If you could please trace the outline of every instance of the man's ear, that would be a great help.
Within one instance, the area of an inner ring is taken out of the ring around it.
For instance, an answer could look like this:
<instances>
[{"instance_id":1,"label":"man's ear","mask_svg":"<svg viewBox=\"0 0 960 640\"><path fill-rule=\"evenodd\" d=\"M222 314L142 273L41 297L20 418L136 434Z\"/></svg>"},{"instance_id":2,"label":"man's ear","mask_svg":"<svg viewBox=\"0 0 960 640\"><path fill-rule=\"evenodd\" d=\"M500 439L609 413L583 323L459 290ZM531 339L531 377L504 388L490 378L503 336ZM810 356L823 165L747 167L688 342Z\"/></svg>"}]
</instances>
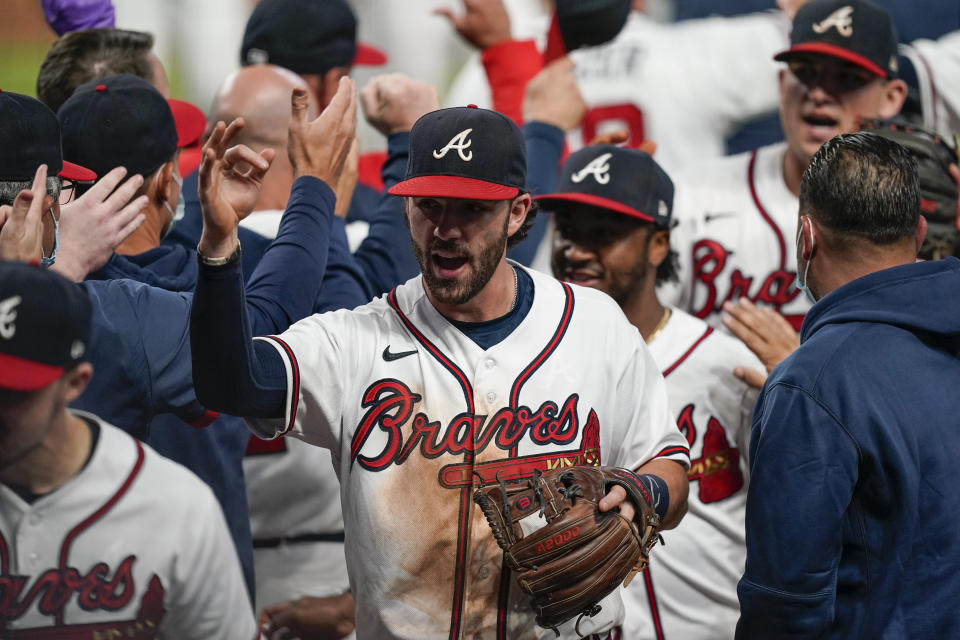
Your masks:
<instances>
[{"instance_id":1,"label":"man's ear","mask_svg":"<svg viewBox=\"0 0 960 640\"><path fill-rule=\"evenodd\" d=\"M661 265L668 256L670 251L670 231L667 229L653 229L649 237L648 244L648 262L652 267L657 268Z\"/></svg>"},{"instance_id":2,"label":"man's ear","mask_svg":"<svg viewBox=\"0 0 960 640\"><path fill-rule=\"evenodd\" d=\"M171 160L161 166L156 172L149 188L153 191L148 193L150 203L158 210L162 208L163 202L171 202L171 189L176 187L173 177L175 160Z\"/></svg>"},{"instance_id":3,"label":"man's ear","mask_svg":"<svg viewBox=\"0 0 960 640\"><path fill-rule=\"evenodd\" d=\"M64 375L65 389L65 394L64 398L65 404L69 405L83 393L93 374L93 368L91 364L87 362L82 362Z\"/></svg>"},{"instance_id":4,"label":"man's ear","mask_svg":"<svg viewBox=\"0 0 960 640\"><path fill-rule=\"evenodd\" d=\"M885 87L881 106L879 110L878 117L884 119L892 118L899 113L907 97L907 85L902 79L896 79L887 82Z\"/></svg>"},{"instance_id":5,"label":"man's ear","mask_svg":"<svg viewBox=\"0 0 960 640\"><path fill-rule=\"evenodd\" d=\"M529 193L525 193L513 199L511 203L511 209L509 213L509 218L507 232L508 237L513 236L522 226L526 220L527 215L532 205L532 199Z\"/></svg>"},{"instance_id":6,"label":"man's ear","mask_svg":"<svg viewBox=\"0 0 960 640\"><path fill-rule=\"evenodd\" d=\"M927 233L928 225L926 218L922 215L920 215L918 220L917 229L916 245L917 253L919 253L921 247L925 239L926 233Z\"/></svg>"},{"instance_id":7,"label":"man's ear","mask_svg":"<svg viewBox=\"0 0 960 640\"><path fill-rule=\"evenodd\" d=\"M320 76L321 80L321 85L315 93L320 103L320 110L324 109L331 102L339 87L339 82L341 78L349 75L351 68L342 66L332 68Z\"/></svg>"}]
</instances>

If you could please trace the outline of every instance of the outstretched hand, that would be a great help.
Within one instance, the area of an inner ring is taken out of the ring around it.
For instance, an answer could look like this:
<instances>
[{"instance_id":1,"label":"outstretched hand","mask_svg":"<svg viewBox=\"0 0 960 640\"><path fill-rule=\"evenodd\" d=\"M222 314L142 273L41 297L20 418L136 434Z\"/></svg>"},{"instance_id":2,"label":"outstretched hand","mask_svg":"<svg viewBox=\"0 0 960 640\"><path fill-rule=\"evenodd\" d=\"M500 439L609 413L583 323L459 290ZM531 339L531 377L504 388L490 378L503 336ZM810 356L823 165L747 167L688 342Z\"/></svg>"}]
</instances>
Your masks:
<instances>
[{"instance_id":1,"label":"outstretched hand","mask_svg":"<svg viewBox=\"0 0 960 640\"><path fill-rule=\"evenodd\" d=\"M128 171L122 167L117 167L106 174L81 197L62 207L59 228L59 246L56 263L50 268L79 283L91 272L103 266L119 245L143 223L145 216L142 212L149 200L145 194L131 200L143 183L143 176L133 175L119 186Z\"/></svg>"},{"instance_id":2,"label":"outstretched hand","mask_svg":"<svg viewBox=\"0 0 960 640\"><path fill-rule=\"evenodd\" d=\"M450 9L443 7L435 9L433 13L445 17L451 24L461 37L473 46L482 50L511 39L510 19L502 0L464 0L465 13L461 15L456 14Z\"/></svg>"},{"instance_id":3,"label":"outstretched hand","mask_svg":"<svg viewBox=\"0 0 960 640\"><path fill-rule=\"evenodd\" d=\"M41 164L36 171L31 189L21 191L16 197L12 206L8 205L0 206L0 260L35 262L40 260L42 253L42 241L43 237L42 216L53 205L53 199L46 194L47 165Z\"/></svg>"},{"instance_id":4,"label":"outstretched hand","mask_svg":"<svg viewBox=\"0 0 960 640\"><path fill-rule=\"evenodd\" d=\"M292 114L288 137L288 153L296 177L313 176L323 181L337 193L356 133L357 113L357 98L354 83L349 77L343 77L332 100L316 119L308 122L307 115L308 100L306 90L297 87L292 94Z\"/></svg>"},{"instance_id":5,"label":"outstretched hand","mask_svg":"<svg viewBox=\"0 0 960 640\"><path fill-rule=\"evenodd\" d=\"M230 256L236 248L238 241L238 227L241 220L251 213L259 197L264 177L275 156L274 149L265 149L258 154L245 145L229 146L230 142L244 125L243 118L237 118L227 126L221 121L217 123L203 148L201 164L199 170L199 198L203 214L204 226L198 250L205 256L213 258Z\"/></svg>"},{"instance_id":6,"label":"outstretched hand","mask_svg":"<svg viewBox=\"0 0 960 640\"><path fill-rule=\"evenodd\" d=\"M723 306L725 313L722 318L724 325L748 347L760 360L767 369L764 373L738 366L734 371L734 375L757 389L762 386L768 374L784 359L800 346L799 335L782 315L770 308L756 306L747 298L741 298L736 304L725 302Z\"/></svg>"}]
</instances>

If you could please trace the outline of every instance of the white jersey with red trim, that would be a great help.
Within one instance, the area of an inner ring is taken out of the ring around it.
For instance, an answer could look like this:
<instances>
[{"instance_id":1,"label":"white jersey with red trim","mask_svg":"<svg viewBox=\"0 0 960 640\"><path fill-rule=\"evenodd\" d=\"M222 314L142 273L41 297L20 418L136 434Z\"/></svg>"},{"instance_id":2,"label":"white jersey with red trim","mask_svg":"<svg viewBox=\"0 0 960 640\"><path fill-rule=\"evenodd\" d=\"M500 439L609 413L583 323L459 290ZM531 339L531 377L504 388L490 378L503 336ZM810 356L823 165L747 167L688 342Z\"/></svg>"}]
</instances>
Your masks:
<instances>
[{"instance_id":1,"label":"white jersey with red trim","mask_svg":"<svg viewBox=\"0 0 960 640\"><path fill-rule=\"evenodd\" d=\"M581 128L571 132L568 142L573 151L599 134L624 128L632 134L629 144L638 144L647 138L658 143L657 160L668 172L705 158L723 156L726 139L746 120L778 109L777 76L779 65L772 57L788 46L789 25L780 12L766 12L728 18L712 18L662 24L638 12L632 12L619 36L605 45L572 52L579 87L588 108ZM491 93L478 55L467 63L446 97L445 105L475 104L490 108ZM541 19L512 28L516 37L537 37L546 33L547 19L545 12Z\"/></svg>"},{"instance_id":2,"label":"white jersey with red trim","mask_svg":"<svg viewBox=\"0 0 960 640\"><path fill-rule=\"evenodd\" d=\"M923 111L923 125L927 130L935 131L945 138L950 140L954 133L960 132L960 84L956 80L960 75L960 30L948 33L936 40L924 39L917 40L908 45L900 45L900 53L910 59L917 74Z\"/></svg>"},{"instance_id":3,"label":"white jersey with red trim","mask_svg":"<svg viewBox=\"0 0 960 640\"><path fill-rule=\"evenodd\" d=\"M649 568L624 590L626 613L623 636L632 640L657 639L730 640L740 614L736 586L744 571L745 553L744 519L749 468L747 462L751 417L758 392L731 375L733 367L740 365L763 370L761 362L740 341L675 308L661 335L649 344L651 354L661 368L667 384L671 410L687 440L691 451L690 486L687 514L678 529L664 533L665 545L655 548Z\"/></svg>"},{"instance_id":4,"label":"white jersey with red trim","mask_svg":"<svg viewBox=\"0 0 960 640\"><path fill-rule=\"evenodd\" d=\"M612 299L598 292L561 283L548 276L528 271L536 289L532 307L520 325L501 342L484 351L445 319L427 299L419 276L363 307L313 316L297 323L278 338L264 338L280 352L289 373L285 421L249 420L252 429L266 438L286 433L331 450L340 479L350 581L357 606L357 638L552 638L554 632L537 627L527 599L501 571L502 554L472 496L475 483L528 477L534 470L580 463L636 468L657 456L688 464L688 446L670 414L663 379L639 335ZM595 619L586 619L580 628L594 634L618 623L623 609L615 592ZM564 626L565 637L572 637L572 623Z\"/></svg>"},{"instance_id":5,"label":"white jersey with red trim","mask_svg":"<svg viewBox=\"0 0 960 640\"><path fill-rule=\"evenodd\" d=\"M719 328L723 302L746 297L758 304L776 309L798 330L810 303L795 285L798 200L786 187L782 169L786 143L778 143L751 152L714 160L675 176L674 216L679 223L671 233L671 244L679 253L680 283L664 285L658 291L662 300L681 308Z\"/></svg>"},{"instance_id":6,"label":"white jersey with red trim","mask_svg":"<svg viewBox=\"0 0 960 640\"><path fill-rule=\"evenodd\" d=\"M268 606L307 595L321 597L345 593L349 588L343 541L343 521L340 503L340 489L329 451L291 438L266 441L252 436L243 464L253 541L256 583L256 607L258 611ZM290 487L309 487L308 491L291 491Z\"/></svg>"},{"instance_id":7,"label":"white jersey with red trim","mask_svg":"<svg viewBox=\"0 0 960 640\"><path fill-rule=\"evenodd\" d=\"M8 487L0 484L0 636L29 640L95 640L101 638L227 640L260 638L245 587L239 562L218 502L208 487L187 470L91 414L75 413L99 424L98 442L85 467L58 490L29 503Z\"/></svg>"}]
</instances>

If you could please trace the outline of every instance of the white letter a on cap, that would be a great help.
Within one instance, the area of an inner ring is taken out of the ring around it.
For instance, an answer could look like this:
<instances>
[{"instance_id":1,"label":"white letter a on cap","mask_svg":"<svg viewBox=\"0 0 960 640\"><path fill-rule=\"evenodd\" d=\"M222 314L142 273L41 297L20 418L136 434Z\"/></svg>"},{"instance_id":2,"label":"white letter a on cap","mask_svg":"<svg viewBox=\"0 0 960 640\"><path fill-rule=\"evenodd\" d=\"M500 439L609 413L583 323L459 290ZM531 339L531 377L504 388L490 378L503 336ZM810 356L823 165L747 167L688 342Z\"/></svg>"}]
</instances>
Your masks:
<instances>
[{"instance_id":1,"label":"white letter a on cap","mask_svg":"<svg viewBox=\"0 0 960 640\"><path fill-rule=\"evenodd\" d=\"M610 182L610 176L609 174L610 166L608 162L612 155L611 153L605 153L593 159L583 168L571 176L571 180L575 183L580 183L589 175L593 175L594 179L600 184L604 185Z\"/></svg>"},{"instance_id":2,"label":"white letter a on cap","mask_svg":"<svg viewBox=\"0 0 960 640\"><path fill-rule=\"evenodd\" d=\"M444 158L451 149L456 149L458 154L463 161L468 162L472 159L473 155L472 151L468 151L464 153L472 144L472 140L468 140L467 136L472 132L472 128L468 128L455 135L445 147L438 151L434 149L433 154L434 158L439 159Z\"/></svg>"}]
</instances>

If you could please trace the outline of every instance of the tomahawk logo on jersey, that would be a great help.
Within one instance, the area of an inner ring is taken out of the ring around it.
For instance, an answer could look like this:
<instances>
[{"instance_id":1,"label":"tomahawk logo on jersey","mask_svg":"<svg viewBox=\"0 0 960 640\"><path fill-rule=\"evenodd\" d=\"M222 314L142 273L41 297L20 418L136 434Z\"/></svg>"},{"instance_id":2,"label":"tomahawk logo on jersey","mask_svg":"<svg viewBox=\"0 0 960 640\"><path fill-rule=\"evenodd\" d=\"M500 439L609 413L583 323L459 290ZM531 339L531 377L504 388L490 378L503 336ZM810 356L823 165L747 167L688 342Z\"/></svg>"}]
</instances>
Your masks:
<instances>
[{"instance_id":1,"label":"tomahawk logo on jersey","mask_svg":"<svg viewBox=\"0 0 960 640\"><path fill-rule=\"evenodd\" d=\"M650 349L666 380L671 408L690 447L688 513L679 529L667 533L667 544L659 549L647 570L625 590L627 612L623 636L638 639L695 638L699 640L726 640L733 636L739 613L736 586L743 571L745 556L744 523L748 466L743 452L747 450L752 409L757 393L732 375L733 366L762 367L759 361L742 343L676 308L662 333L650 343Z\"/></svg>"},{"instance_id":2,"label":"tomahawk logo on jersey","mask_svg":"<svg viewBox=\"0 0 960 640\"><path fill-rule=\"evenodd\" d=\"M480 510L474 507L472 493L476 484L529 476L534 470L577 464L601 464L633 468L657 456L687 463L687 444L670 416L658 371L636 331L611 299L597 292L573 287L530 271L536 293L527 318L507 338L485 351L460 331L454 331L424 295L419 277L355 312L335 312L305 319L277 338L266 338L282 356L289 374L285 422L251 420L250 425L267 438L284 432L331 449L342 485L348 565L358 612L357 636L382 638L427 635L458 638L467 630L488 637L531 639L553 634L536 626L527 600L502 571L502 555ZM592 623L598 631L612 623L620 608L614 600ZM416 352L408 357L388 360L381 356L387 346L391 353ZM368 535L350 535L361 527ZM538 328L552 327L545 336Z\"/></svg>"}]
</instances>

